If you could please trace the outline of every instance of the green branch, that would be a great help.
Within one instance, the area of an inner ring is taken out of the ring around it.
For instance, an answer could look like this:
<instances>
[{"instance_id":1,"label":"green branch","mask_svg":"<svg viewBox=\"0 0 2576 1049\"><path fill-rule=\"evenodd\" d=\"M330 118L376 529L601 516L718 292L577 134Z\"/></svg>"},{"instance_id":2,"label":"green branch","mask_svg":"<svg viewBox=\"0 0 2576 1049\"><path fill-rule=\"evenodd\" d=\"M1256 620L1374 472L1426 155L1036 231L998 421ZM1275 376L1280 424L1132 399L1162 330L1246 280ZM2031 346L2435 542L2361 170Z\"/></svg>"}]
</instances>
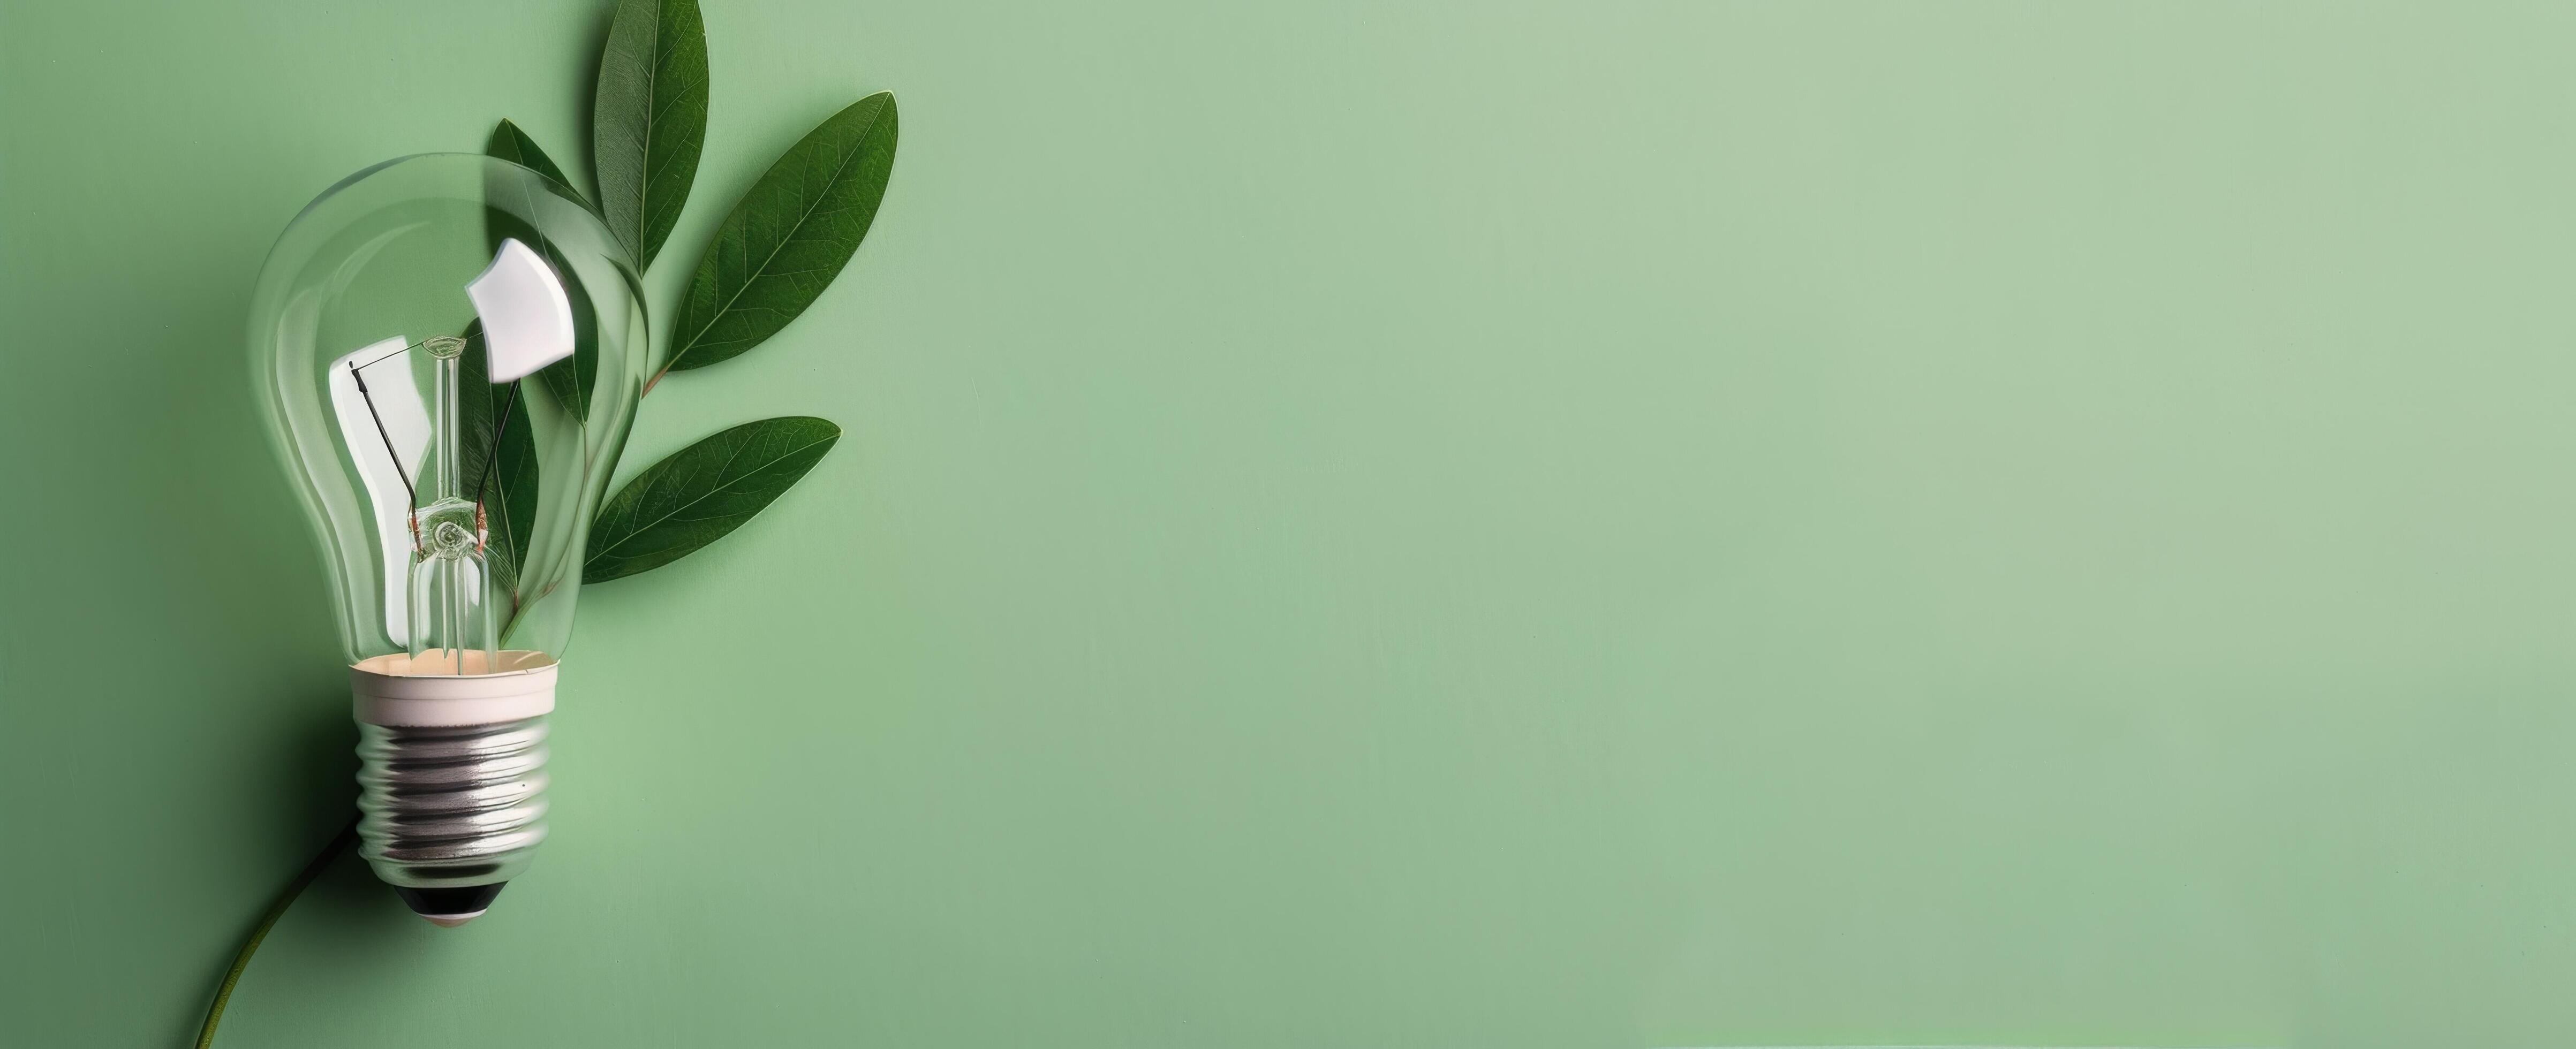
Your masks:
<instances>
[{"instance_id":1,"label":"green branch","mask_svg":"<svg viewBox=\"0 0 2576 1049\"><path fill-rule=\"evenodd\" d=\"M354 817L297 876L267 910L241 947L219 987L208 1010L195 1045L197 1049L211 1049L218 1025L229 998L258 948L270 930L307 888L357 839L358 817Z\"/></svg>"}]
</instances>

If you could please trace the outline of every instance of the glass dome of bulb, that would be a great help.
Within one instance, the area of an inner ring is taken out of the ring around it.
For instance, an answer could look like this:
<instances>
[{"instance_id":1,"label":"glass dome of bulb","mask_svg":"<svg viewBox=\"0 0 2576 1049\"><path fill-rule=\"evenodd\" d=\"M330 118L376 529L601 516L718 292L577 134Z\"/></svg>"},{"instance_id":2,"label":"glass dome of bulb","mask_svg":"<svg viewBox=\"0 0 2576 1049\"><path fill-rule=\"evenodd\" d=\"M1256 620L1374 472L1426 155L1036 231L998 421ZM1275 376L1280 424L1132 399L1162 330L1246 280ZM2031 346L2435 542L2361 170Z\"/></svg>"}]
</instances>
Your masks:
<instances>
[{"instance_id":1,"label":"glass dome of bulb","mask_svg":"<svg viewBox=\"0 0 2576 1049\"><path fill-rule=\"evenodd\" d=\"M397 159L358 173L318 197L282 233L255 290L250 334L254 377L274 441L320 540L347 657L354 666L391 674L482 675L553 664L570 638L589 523L626 439L647 366L646 322L632 265L603 224L564 188L524 167L472 154L430 154Z\"/></svg>"}]
</instances>

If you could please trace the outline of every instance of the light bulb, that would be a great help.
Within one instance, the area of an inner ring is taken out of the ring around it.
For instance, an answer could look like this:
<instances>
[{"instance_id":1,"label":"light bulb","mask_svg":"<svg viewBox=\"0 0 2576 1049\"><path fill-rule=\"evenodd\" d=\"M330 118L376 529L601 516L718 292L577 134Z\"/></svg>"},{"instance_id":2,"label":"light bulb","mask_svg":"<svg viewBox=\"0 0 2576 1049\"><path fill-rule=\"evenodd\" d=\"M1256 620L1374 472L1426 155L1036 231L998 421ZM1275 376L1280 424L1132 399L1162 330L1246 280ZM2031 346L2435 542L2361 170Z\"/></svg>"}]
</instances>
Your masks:
<instances>
[{"instance_id":1,"label":"light bulb","mask_svg":"<svg viewBox=\"0 0 2576 1049\"><path fill-rule=\"evenodd\" d=\"M360 740L360 853L415 911L445 926L481 914L545 836L546 738L561 654L571 631L589 525L627 437L647 368L646 320L631 262L604 225L564 188L517 164L470 154L427 154L386 162L347 178L308 205L281 234L258 278L249 328L253 380L273 444L319 541L349 669Z\"/></svg>"}]
</instances>

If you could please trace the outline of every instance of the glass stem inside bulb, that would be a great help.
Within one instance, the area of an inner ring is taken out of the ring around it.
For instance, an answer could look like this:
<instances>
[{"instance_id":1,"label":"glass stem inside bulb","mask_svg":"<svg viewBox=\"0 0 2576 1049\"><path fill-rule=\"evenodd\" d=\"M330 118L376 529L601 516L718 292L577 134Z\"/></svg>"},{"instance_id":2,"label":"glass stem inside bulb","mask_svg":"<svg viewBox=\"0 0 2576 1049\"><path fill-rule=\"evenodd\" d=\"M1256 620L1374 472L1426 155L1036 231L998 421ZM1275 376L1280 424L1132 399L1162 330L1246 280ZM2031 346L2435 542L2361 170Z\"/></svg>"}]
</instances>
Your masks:
<instances>
[{"instance_id":1,"label":"glass stem inside bulb","mask_svg":"<svg viewBox=\"0 0 2576 1049\"><path fill-rule=\"evenodd\" d=\"M415 558L410 580L410 653L415 674L489 674L499 669L491 574L486 552L486 523L482 508L462 495L464 479L461 368L464 340L443 337L426 341L432 368L432 436L423 505L413 510Z\"/></svg>"}]
</instances>

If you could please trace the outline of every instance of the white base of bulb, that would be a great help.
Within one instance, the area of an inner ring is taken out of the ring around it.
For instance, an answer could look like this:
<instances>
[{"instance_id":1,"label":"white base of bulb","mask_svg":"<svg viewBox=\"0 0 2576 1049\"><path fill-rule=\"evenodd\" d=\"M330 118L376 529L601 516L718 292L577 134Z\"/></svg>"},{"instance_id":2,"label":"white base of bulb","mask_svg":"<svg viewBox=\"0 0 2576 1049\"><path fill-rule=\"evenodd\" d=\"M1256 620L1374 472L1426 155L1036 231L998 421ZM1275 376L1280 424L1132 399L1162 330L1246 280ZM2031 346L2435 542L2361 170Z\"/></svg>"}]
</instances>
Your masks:
<instances>
[{"instance_id":1,"label":"white base of bulb","mask_svg":"<svg viewBox=\"0 0 2576 1049\"><path fill-rule=\"evenodd\" d=\"M354 718L363 723L392 727L447 727L504 723L552 712L558 667L552 657L541 652L512 650L499 654L499 672L482 673L483 652L464 652L464 675L456 672L454 659L437 654L414 658L400 653L370 658L351 667Z\"/></svg>"}]
</instances>

